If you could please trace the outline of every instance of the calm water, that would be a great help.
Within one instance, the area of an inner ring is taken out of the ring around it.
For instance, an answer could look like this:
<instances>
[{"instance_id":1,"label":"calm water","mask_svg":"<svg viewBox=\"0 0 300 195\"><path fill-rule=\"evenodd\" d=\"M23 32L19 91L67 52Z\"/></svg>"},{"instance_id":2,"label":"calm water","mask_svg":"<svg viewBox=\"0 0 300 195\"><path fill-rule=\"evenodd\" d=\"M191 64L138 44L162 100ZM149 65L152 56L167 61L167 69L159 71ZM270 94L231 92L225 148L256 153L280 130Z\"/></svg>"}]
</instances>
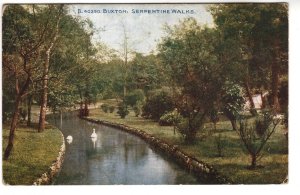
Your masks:
<instances>
[{"instance_id":1,"label":"calm water","mask_svg":"<svg viewBox=\"0 0 300 195\"><path fill-rule=\"evenodd\" d=\"M146 142L135 136L113 128L81 120L72 113L68 113L63 115L63 122L60 121L60 117L54 118L48 118L47 120L61 129L66 139L69 134L73 137L72 143L66 143L66 152L64 162L60 173L54 181L55 185L85 185L90 184L94 185L127 184L198 184L197 179L169 160L164 158L149 147ZM90 137L93 128L96 128L97 140L92 140Z\"/></svg>"}]
</instances>

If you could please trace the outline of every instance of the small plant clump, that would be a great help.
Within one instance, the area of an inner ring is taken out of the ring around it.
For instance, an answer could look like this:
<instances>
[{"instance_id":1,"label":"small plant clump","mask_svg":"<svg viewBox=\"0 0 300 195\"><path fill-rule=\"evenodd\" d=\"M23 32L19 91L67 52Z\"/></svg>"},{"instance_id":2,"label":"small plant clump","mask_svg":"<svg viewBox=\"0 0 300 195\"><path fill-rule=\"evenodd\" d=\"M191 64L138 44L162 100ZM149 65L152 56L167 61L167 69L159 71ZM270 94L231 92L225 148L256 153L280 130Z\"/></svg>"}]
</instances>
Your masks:
<instances>
[{"instance_id":1,"label":"small plant clump","mask_svg":"<svg viewBox=\"0 0 300 195\"><path fill-rule=\"evenodd\" d=\"M119 102L117 114L123 119L129 114L129 111L127 105L125 103L121 102L120 104Z\"/></svg>"},{"instance_id":2,"label":"small plant clump","mask_svg":"<svg viewBox=\"0 0 300 195\"><path fill-rule=\"evenodd\" d=\"M168 112L161 116L159 120L159 125L164 126L169 126L178 124L180 121L181 119L182 121L182 116L178 113L176 109L174 111Z\"/></svg>"},{"instance_id":3,"label":"small plant clump","mask_svg":"<svg viewBox=\"0 0 300 195\"><path fill-rule=\"evenodd\" d=\"M140 116L142 112L143 103L141 101L137 101L135 105L132 107L136 117Z\"/></svg>"},{"instance_id":4,"label":"small plant clump","mask_svg":"<svg viewBox=\"0 0 300 195\"><path fill-rule=\"evenodd\" d=\"M109 109L109 105L107 104L102 104L101 107L102 111L106 113L107 113Z\"/></svg>"},{"instance_id":5,"label":"small plant clump","mask_svg":"<svg viewBox=\"0 0 300 195\"><path fill-rule=\"evenodd\" d=\"M109 107L109 112L112 113L114 112L115 108L116 107L112 105L110 106Z\"/></svg>"}]
</instances>

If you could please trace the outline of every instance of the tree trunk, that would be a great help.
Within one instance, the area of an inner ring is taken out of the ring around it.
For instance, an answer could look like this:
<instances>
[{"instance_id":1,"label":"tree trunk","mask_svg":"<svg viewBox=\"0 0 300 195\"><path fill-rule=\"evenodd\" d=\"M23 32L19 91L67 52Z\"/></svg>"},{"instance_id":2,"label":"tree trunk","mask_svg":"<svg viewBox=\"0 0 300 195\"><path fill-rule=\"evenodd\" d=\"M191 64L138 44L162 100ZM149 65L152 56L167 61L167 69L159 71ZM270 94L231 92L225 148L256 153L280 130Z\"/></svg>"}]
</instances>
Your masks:
<instances>
[{"instance_id":1,"label":"tree trunk","mask_svg":"<svg viewBox=\"0 0 300 195\"><path fill-rule=\"evenodd\" d=\"M43 88L41 100L40 112L39 123L38 132L40 132L44 131L45 127L46 111L47 107L48 83L49 65L51 49L51 47L47 50L46 55L46 60L44 66L43 84Z\"/></svg>"},{"instance_id":2,"label":"tree trunk","mask_svg":"<svg viewBox=\"0 0 300 195\"><path fill-rule=\"evenodd\" d=\"M123 95L123 102L125 102L125 98L127 94L127 79L128 73L127 73L128 57L128 41L127 32L124 24L122 23L124 39L123 42L124 46L123 44L124 56L124 69L125 71L124 78Z\"/></svg>"},{"instance_id":3,"label":"tree trunk","mask_svg":"<svg viewBox=\"0 0 300 195\"><path fill-rule=\"evenodd\" d=\"M19 106L21 101L21 97L19 94L16 99L15 106L15 108L11 124L9 137L8 144L5 151L4 156L4 160L8 160L8 156L9 157L14 144L14 136L18 121L19 117Z\"/></svg>"},{"instance_id":4,"label":"tree trunk","mask_svg":"<svg viewBox=\"0 0 300 195\"><path fill-rule=\"evenodd\" d=\"M61 18L61 16L59 16L57 21L56 23L56 27L55 32L53 38L50 43L48 48L46 52L46 59L44 64L43 77L43 87L42 96L41 100L42 100L41 104L39 121L39 125L38 132L42 132L45 128L46 110L47 106L48 88L49 70L49 65L50 61L51 51L57 38L58 34L59 26L59 22Z\"/></svg>"},{"instance_id":5,"label":"tree trunk","mask_svg":"<svg viewBox=\"0 0 300 195\"><path fill-rule=\"evenodd\" d=\"M275 112L280 112L280 107L278 94L280 81L279 80L279 69L278 64L276 59L275 61L272 65L272 88L271 86L272 92L272 108L273 108Z\"/></svg>"},{"instance_id":6,"label":"tree trunk","mask_svg":"<svg viewBox=\"0 0 300 195\"><path fill-rule=\"evenodd\" d=\"M193 144L195 142L196 138L196 134L197 134L195 130L191 130L189 131L188 131L185 138L185 142L188 144Z\"/></svg>"},{"instance_id":7,"label":"tree trunk","mask_svg":"<svg viewBox=\"0 0 300 195\"><path fill-rule=\"evenodd\" d=\"M32 94L28 95L27 102L27 126L30 127L31 125L31 114L32 100L32 95L30 95Z\"/></svg>"},{"instance_id":8,"label":"tree trunk","mask_svg":"<svg viewBox=\"0 0 300 195\"><path fill-rule=\"evenodd\" d=\"M256 159L257 161L256 155L251 155L251 167L253 170L256 166Z\"/></svg>"},{"instance_id":9,"label":"tree trunk","mask_svg":"<svg viewBox=\"0 0 300 195\"><path fill-rule=\"evenodd\" d=\"M79 113L79 117L82 118L83 116L83 103L84 102L80 101L80 106Z\"/></svg>"},{"instance_id":10,"label":"tree trunk","mask_svg":"<svg viewBox=\"0 0 300 195\"><path fill-rule=\"evenodd\" d=\"M237 125L236 120L231 120L230 118L230 121L232 125L233 130L237 131Z\"/></svg>"},{"instance_id":11,"label":"tree trunk","mask_svg":"<svg viewBox=\"0 0 300 195\"><path fill-rule=\"evenodd\" d=\"M214 122L213 124L214 128L215 133L217 130L217 123Z\"/></svg>"},{"instance_id":12,"label":"tree trunk","mask_svg":"<svg viewBox=\"0 0 300 195\"><path fill-rule=\"evenodd\" d=\"M84 110L84 116L89 116L88 103L87 99L86 101L85 99Z\"/></svg>"},{"instance_id":13,"label":"tree trunk","mask_svg":"<svg viewBox=\"0 0 300 195\"><path fill-rule=\"evenodd\" d=\"M4 160L8 160L8 158L10 155L12 148L13 148L15 131L16 129L19 117L19 108L21 103L22 97L25 93L29 86L31 79L31 74L28 74L25 82L20 91L19 80L16 74L15 75L15 89L16 95L15 104L15 108L13 116L11 123L9 138L7 147L6 148L4 155ZM24 59L24 66L26 66L26 59Z\"/></svg>"},{"instance_id":14,"label":"tree trunk","mask_svg":"<svg viewBox=\"0 0 300 195\"><path fill-rule=\"evenodd\" d=\"M125 103L125 100L127 92L126 86L126 84L127 86L126 81L124 81L123 92L123 99Z\"/></svg>"},{"instance_id":15,"label":"tree trunk","mask_svg":"<svg viewBox=\"0 0 300 195\"><path fill-rule=\"evenodd\" d=\"M272 75L272 87L271 85L272 94L271 92L272 98L271 96L272 104L272 108L273 108L275 112L280 112L279 94L279 88L280 82L279 78L280 70L280 46L279 39L277 36L274 41L274 51L273 62L271 67Z\"/></svg>"},{"instance_id":16,"label":"tree trunk","mask_svg":"<svg viewBox=\"0 0 300 195\"><path fill-rule=\"evenodd\" d=\"M245 87L246 93L248 97L250 104L250 113L254 116L258 115L257 114L257 111L256 111L254 102L252 96L251 91L249 85L248 79L247 79L244 84L245 84Z\"/></svg>"}]
</instances>

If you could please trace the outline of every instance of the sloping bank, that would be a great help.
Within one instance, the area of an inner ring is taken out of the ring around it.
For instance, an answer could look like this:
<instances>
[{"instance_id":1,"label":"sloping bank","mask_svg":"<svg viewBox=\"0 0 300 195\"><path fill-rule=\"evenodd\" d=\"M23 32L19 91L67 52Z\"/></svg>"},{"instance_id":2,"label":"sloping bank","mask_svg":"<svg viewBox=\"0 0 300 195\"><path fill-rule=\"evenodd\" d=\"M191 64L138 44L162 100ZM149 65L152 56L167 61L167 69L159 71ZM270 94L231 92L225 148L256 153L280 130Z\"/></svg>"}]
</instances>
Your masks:
<instances>
[{"instance_id":1,"label":"sloping bank","mask_svg":"<svg viewBox=\"0 0 300 195\"><path fill-rule=\"evenodd\" d=\"M142 130L127 126L123 124L111 122L109 121L99 120L88 118L82 118L90 122L91 122L108 126L116 128L127 132L135 135L141 138L147 142L150 146L166 155L172 159L191 173L195 175L200 180L206 183L217 184L228 184L233 183L229 179L221 175L211 166L187 154L182 151L175 145L171 145L147 133Z\"/></svg>"},{"instance_id":2,"label":"sloping bank","mask_svg":"<svg viewBox=\"0 0 300 195\"><path fill-rule=\"evenodd\" d=\"M53 177L60 169L62 163L65 150L64 137L60 130L52 126L47 124L45 131L41 133L37 133L37 129L32 127L27 127L25 123L21 123L16 132L14 147L13 151L10 157L7 161L2 161L3 165L2 167L3 173L3 184L8 185L34 185L51 184ZM4 150L7 143L9 132L9 124L3 124L2 142L3 146L2 150Z\"/></svg>"},{"instance_id":3,"label":"sloping bank","mask_svg":"<svg viewBox=\"0 0 300 195\"><path fill-rule=\"evenodd\" d=\"M44 185L51 184L54 177L60 170L64 159L65 149L65 144L64 137L61 131L60 132L62 139L62 143L59 150L58 155L55 161L54 161L46 172L42 174L40 178L36 179L36 181L32 184L35 185Z\"/></svg>"}]
</instances>

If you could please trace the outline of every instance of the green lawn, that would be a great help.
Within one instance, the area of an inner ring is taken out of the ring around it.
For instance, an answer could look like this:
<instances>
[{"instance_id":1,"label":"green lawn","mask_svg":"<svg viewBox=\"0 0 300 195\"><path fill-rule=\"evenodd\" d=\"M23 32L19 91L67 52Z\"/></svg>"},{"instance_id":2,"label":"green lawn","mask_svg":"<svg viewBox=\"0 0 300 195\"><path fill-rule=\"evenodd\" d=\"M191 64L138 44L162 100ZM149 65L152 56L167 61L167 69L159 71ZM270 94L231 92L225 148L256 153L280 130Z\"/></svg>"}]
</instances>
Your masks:
<instances>
[{"instance_id":1,"label":"green lawn","mask_svg":"<svg viewBox=\"0 0 300 195\"><path fill-rule=\"evenodd\" d=\"M282 126L279 126L266 145L263 156L258 162L258 164L263 166L252 171L246 168L250 165L250 157L245 152L238 136L236 132L231 130L231 126L229 121L222 121L217 124L217 133L211 133L212 124L206 124L206 131L199 133L202 139L198 138L197 142L193 145L187 145L183 143L183 139L178 132L174 136L173 127L160 126L154 121L144 119L141 117L135 117L132 111L125 119L121 119L116 113L105 113L100 109L95 109L90 111L90 118L98 119L121 123L133 127L140 129L161 139L171 144L177 145L184 151L200 160L210 164L216 168L220 173L228 177L236 183L245 184L266 184L281 183L285 178L288 172L288 144L283 134ZM224 144L223 157L218 157L218 154L216 144L216 137L220 134Z\"/></svg>"},{"instance_id":2,"label":"green lawn","mask_svg":"<svg viewBox=\"0 0 300 195\"><path fill-rule=\"evenodd\" d=\"M20 124L16 131L14 148L8 161L3 161L3 183L13 185L32 185L35 180L40 177L43 173L47 172L52 163L55 161L61 146L62 142L61 134L59 130L48 125L46 127L45 131L41 133L37 133L37 128L29 128L22 124ZM3 124L2 143L3 147L2 148L3 154L7 143L9 132L9 127L7 124Z\"/></svg>"}]
</instances>

